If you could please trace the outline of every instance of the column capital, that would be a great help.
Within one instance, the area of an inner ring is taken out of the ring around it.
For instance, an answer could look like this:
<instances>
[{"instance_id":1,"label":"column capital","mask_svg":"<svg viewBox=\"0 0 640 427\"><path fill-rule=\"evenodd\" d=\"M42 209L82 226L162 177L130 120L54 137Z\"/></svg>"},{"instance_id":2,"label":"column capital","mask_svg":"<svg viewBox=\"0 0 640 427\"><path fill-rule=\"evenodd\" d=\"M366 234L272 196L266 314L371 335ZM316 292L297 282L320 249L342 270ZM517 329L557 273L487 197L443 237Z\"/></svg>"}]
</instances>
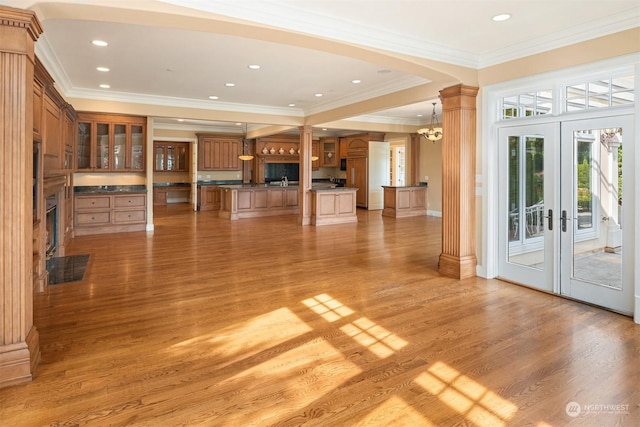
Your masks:
<instances>
[{"instance_id":1,"label":"column capital","mask_svg":"<svg viewBox=\"0 0 640 427\"><path fill-rule=\"evenodd\" d=\"M36 15L35 12L27 10L3 6L0 6L0 26L6 26L24 28L35 42L43 32L41 24Z\"/></svg>"},{"instance_id":2,"label":"column capital","mask_svg":"<svg viewBox=\"0 0 640 427\"><path fill-rule=\"evenodd\" d=\"M440 98L445 98L463 96L469 96L475 98L480 88L474 86L470 86L461 84L459 84L440 90Z\"/></svg>"}]
</instances>

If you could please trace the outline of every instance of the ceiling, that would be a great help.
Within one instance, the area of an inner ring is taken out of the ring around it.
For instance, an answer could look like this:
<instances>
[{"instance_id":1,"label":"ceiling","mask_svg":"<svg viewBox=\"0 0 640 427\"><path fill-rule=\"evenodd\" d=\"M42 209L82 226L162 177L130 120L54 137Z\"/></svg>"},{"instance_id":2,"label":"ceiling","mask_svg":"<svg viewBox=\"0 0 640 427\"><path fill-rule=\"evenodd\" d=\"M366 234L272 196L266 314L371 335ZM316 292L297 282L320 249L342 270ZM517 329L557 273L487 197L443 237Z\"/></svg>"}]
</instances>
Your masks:
<instances>
[{"instance_id":1,"label":"ceiling","mask_svg":"<svg viewBox=\"0 0 640 427\"><path fill-rule=\"evenodd\" d=\"M156 125L168 127L253 129L309 123L318 128L334 125L334 132L345 134L375 123L393 130L399 126L419 126L428 123L438 90L468 72L566 45L640 26L639 0L553 0L230 0L204 1L192 0L134 1L78 0L54 1L0 0L0 4L35 10L45 29L36 46L36 53L52 75L60 92L67 98L140 103L163 107L178 107L179 115L157 115ZM490 18L499 13L509 13L512 19L496 23ZM110 43L105 47L92 46L91 41L97 39ZM109 67L109 72L97 71L95 67ZM260 65L259 71L247 68L251 64ZM193 111L207 112L194 118ZM108 89L98 87L108 83Z\"/></svg>"}]
</instances>

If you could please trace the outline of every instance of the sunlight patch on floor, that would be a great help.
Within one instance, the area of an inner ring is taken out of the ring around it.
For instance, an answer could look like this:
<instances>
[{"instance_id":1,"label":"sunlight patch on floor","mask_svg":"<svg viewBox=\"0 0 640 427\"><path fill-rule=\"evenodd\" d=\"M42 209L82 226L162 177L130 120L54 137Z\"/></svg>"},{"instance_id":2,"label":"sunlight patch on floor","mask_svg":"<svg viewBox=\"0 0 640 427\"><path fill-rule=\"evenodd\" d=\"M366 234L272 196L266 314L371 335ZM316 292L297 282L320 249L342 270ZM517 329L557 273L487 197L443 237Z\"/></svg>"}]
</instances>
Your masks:
<instances>
[{"instance_id":1,"label":"sunlight patch on floor","mask_svg":"<svg viewBox=\"0 0 640 427\"><path fill-rule=\"evenodd\" d=\"M407 345L407 342L366 317L362 317L354 321L340 327L340 330L364 347L368 349L380 358L386 358ZM356 312L352 309L326 294L322 294L304 300L301 302L329 322L334 322L351 315Z\"/></svg>"},{"instance_id":2,"label":"sunlight patch on floor","mask_svg":"<svg viewBox=\"0 0 640 427\"><path fill-rule=\"evenodd\" d=\"M362 369L346 359L342 353L325 340L313 340L284 352L268 355L263 362L251 366L215 385L217 399L221 401L214 406L223 408L227 425L269 425L280 422L280 417L299 412L313 412L318 401L352 378L362 373ZM277 412L273 407L277 404Z\"/></svg>"},{"instance_id":3,"label":"sunlight patch on floor","mask_svg":"<svg viewBox=\"0 0 640 427\"><path fill-rule=\"evenodd\" d=\"M231 356L242 354L248 356L273 347L311 331L313 329L287 308L281 308L246 321L180 342L171 346L170 351L174 352L185 351L191 351L192 346L201 345L206 342L214 347L211 354L215 356Z\"/></svg>"},{"instance_id":4,"label":"sunlight patch on floor","mask_svg":"<svg viewBox=\"0 0 640 427\"><path fill-rule=\"evenodd\" d=\"M369 319L363 317L341 327L339 329L363 346L367 348L380 358L386 358L407 345L406 341L398 337Z\"/></svg>"},{"instance_id":5,"label":"sunlight patch on floor","mask_svg":"<svg viewBox=\"0 0 640 427\"><path fill-rule=\"evenodd\" d=\"M436 362L427 370L414 379L414 382L436 397L445 404L457 412L463 415L470 421L480 426L507 426L506 422L513 417L518 410L517 406L443 362Z\"/></svg>"},{"instance_id":6,"label":"sunlight patch on floor","mask_svg":"<svg viewBox=\"0 0 640 427\"><path fill-rule=\"evenodd\" d=\"M379 426L384 426L388 427L393 426L410 426L431 427L436 425L428 420L413 407L398 396L392 396L379 405L379 406L365 416L364 418L354 425Z\"/></svg>"},{"instance_id":7,"label":"sunlight patch on floor","mask_svg":"<svg viewBox=\"0 0 640 427\"><path fill-rule=\"evenodd\" d=\"M333 322L350 315L354 313L354 311L344 305L326 294L321 294L312 298L306 299L301 302L328 321Z\"/></svg>"}]
</instances>

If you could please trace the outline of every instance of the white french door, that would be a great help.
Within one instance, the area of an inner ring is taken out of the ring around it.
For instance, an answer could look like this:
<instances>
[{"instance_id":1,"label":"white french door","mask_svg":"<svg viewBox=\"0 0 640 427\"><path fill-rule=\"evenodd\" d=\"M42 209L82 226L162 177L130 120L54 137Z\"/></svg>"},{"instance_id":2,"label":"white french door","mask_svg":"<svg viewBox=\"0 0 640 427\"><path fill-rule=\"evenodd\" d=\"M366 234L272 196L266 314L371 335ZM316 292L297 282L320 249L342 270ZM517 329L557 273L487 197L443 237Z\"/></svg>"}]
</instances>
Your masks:
<instances>
[{"instance_id":1,"label":"white french door","mask_svg":"<svg viewBox=\"0 0 640 427\"><path fill-rule=\"evenodd\" d=\"M550 292L557 291L554 280L556 263L553 257L556 252L553 215L557 202L554 201L555 194L556 176L555 156L551 154L558 147L560 135L558 124L540 124L503 128L499 129L499 204L500 225L499 230L499 276L511 281Z\"/></svg>"},{"instance_id":2,"label":"white french door","mask_svg":"<svg viewBox=\"0 0 640 427\"><path fill-rule=\"evenodd\" d=\"M624 213L626 205L623 201L624 146L633 144L633 116L616 116L593 119L557 122L544 124L504 127L499 130L499 250L498 275L504 279L625 313L633 313L633 283L630 255L633 235L624 232ZM634 195L626 195L630 203Z\"/></svg>"},{"instance_id":3,"label":"white french door","mask_svg":"<svg viewBox=\"0 0 640 427\"><path fill-rule=\"evenodd\" d=\"M627 314L633 313L633 282L631 266L633 235L625 232L624 211L631 203L624 203L624 162L624 148L633 145L634 125L632 116L618 116L595 119L563 122L561 135L560 216L560 294ZM626 195L626 201L631 202L634 195Z\"/></svg>"}]
</instances>

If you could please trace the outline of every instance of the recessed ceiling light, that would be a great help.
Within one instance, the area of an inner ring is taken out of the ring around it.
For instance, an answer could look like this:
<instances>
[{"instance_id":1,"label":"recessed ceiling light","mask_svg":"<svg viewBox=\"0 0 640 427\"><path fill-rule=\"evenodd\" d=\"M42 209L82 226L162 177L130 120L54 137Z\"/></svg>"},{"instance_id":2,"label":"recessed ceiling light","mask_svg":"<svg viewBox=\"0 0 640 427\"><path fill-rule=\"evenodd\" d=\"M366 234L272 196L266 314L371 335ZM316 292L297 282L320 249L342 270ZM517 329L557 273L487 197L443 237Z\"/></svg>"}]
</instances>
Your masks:
<instances>
[{"instance_id":1,"label":"recessed ceiling light","mask_svg":"<svg viewBox=\"0 0 640 427\"><path fill-rule=\"evenodd\" d=\"M100 40L93 40L91 43L96 46L103 47L108 46L108 43L104 41Z\"/></svg>"},{"instance_id":2,"label":"recessed ceiling light","mask_svg":"<svg viewBox=\"0 0 640 427\"><path fill-rule=\"evenodd\" d=\"M492 17L492 19L493 21L498 22L505 21L511 18L511 15L509 14L499 14Z\"/></svg>"},{"instance_id":3,"label":"recessed ceiling light","mask_svg":"<svg viewBox=\"0 0 640 427\"><path fill-rule=\"evenodd\" d=\"M423 115L421 114L417 114L416 117L423 117Z\"/></svg>"},{"instance_id":4,"label":"recessed ceiling light","mask_svg":"<svg viewBox=\"0 0 640 427\"><path fill-rule=\"evenodd\" d=\"M212 100L216 100L220 98L217 96L212 96L214 95L207 97Z\"/></svg>"},{"instance_id":5,"label":"recessed ceiling light","mask_svg":"<svg viewBox=\"0 0 640 427\"><path fill-rule=\"evenodd\" d=\"M228 82L230 83L225 83L225 86L228 87L234 87L235 85L236 84L232 83Z\"/></svg>"},{"instance_id":6,"label":"recessed ceiling light","mask_svg":"<svg viewBox=\"0 0 640 427\"><path fill-rule=\"evenodd\" d=\"M182 122L184 122L184 119L177 119L177 121Z\"/></svg>"},{"instance_id":7,"label":"recessed ceiling light","mask_svg":"<svg viewBox=\"0 0 640 427\"><path fill-rule=\"evenodd\" d=\"M236 126L240 126L243 124L239 122L236 122L235 124Z\"/></svg>"},{"instance_id":8,"label":"recessed ceiling light","mask_svg":"<svg viewBox=\"0 0 640 427\"><path fill-rule=\"evenodd\" d=\"M289 107L295 107L296 104L292 103L288 104Z\"/></svg>"},{"instance_id":9,"label":"recessed ceiling light","mask_svg":"<svg viewBox=\"0 0 640 427\"><path fill-rule=\"evenodd\" d=\"M105 89L109 89L110 87L110 85L108 84L100 84L99 87Z\"/></svg>"},{"instance_id":10,"label":"recessed ceiling light","mask_svg":"<svg viewBox=\"0 0 640 427\"><path fill-rule=\"evenodd\" d=\"M248 65L248 68L252 70L257 70L261 68L261 66L256 64L250 64L252 65Z\"/></svg>"},{"instance_id":11,"label":"recessed ceiling light","mask_svg":"<svg viewBox=\"0 0 640 427\"><path fill-rule=\"evenodd\" d=\"M354 84L358 84L361 83L361 80L357 79L356 79L352 80L353 85Z\"/></svg>"},{"instance_id":12,"label":"recessed ceiling light","mask_svg":"<svg viewBox=\"0 0 640 427\"><path fill-rule=\"evenodd\" d=\"M324 95L321 93L317 93L316 92L315 97L321 97Z\"/></svg>"},{"instance_id":13,"label":"recessed ceiling light","mask_svg":"<svg viewBox=\"0 0 640 427\"><path fill-rule=\"evenodd\" d=\"M106 72L110 71L110 69L106 67L97 67L96 69L97 71Z\"/></svg>"}]
</instances>

